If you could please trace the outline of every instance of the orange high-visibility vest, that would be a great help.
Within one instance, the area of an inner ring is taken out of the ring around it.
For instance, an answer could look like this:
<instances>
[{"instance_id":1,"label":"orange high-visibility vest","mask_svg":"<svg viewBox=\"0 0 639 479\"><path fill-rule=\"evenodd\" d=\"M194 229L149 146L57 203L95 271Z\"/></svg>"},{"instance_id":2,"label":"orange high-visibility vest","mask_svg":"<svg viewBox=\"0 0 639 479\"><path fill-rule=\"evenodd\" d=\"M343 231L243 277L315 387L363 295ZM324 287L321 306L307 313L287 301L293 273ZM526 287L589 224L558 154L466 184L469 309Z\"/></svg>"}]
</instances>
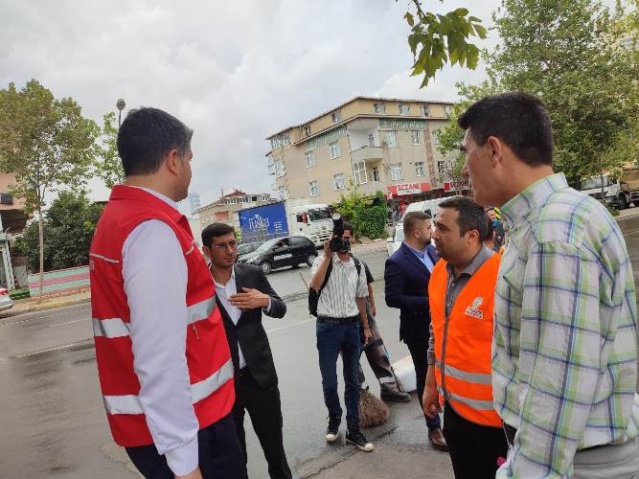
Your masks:
<instances>
[{"instance_id":1,"label":"orange high-visibility vest","mask_svg":"<svg viewBox=\"0 0 639 479\"><path fill-rule=\"evenodd\" d=\"M491 352L493 332L493 313L494 295L501 255L495 254L475 272L459 294L451 310L449 318L445 316L446 291L448 280L447 263L441 260L436 264L429 281L428 292L435 346L436 362L436 378L442 404L444 400L461 416L471 422L486 426L501 427L502 421L494 409L491 377Z\"/></svg>"}]
</instances>

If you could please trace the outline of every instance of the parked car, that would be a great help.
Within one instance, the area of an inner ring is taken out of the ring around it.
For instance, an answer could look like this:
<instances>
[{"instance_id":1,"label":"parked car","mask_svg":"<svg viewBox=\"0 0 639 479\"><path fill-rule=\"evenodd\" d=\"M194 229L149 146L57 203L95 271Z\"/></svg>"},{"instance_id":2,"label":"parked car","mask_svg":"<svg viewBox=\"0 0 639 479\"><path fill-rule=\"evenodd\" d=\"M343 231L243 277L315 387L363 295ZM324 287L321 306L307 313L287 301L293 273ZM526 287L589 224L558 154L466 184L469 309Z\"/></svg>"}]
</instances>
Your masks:
<instances>
[{"instance_id":1,"label":"parked car","mask_svg":"<svg viewBox=\"0 0 639 479\"><path fill-rule=\"evenodd\" d=\"M1 288L0 286L0 311L6 310L12 308L14 304L13 300L12 300L9 295L9 291L5 288Z\"/></svg>"},{"instance_id":2,"label":"parked car","mask_svg":"<svg viewBox=\"0 0 639 479\"><path fill-rule=\"evenodd\" d=\"M243 243L238 246L237 251L238 258L244 255L254 252L263 242L246 242L248 243Z\"/></svg>"},{"instance_id":3,"label":"parked car","mask_svg":"<svg viewBox=\"0 0 639 479\"><path fill-rule=\"evenodd\" d=\"M391 236L387 240L387 251L389 256L393 254L400 246L404 239L403 223L398 223L395 228Z\"/></svg>"},{"instance_id":4,"label":"parked car","mask_svg":"<svg viewBox=\"0 0 639 479\"><path fill-rule=\"evenodd\" d=\"M269 274L272 270L288 266L297 267L301 264L305 263L310 266L318 255L317 249L309 238L302 236L288 236L267 241L258 247L254 252L246 254L238 259L239 263L253 264L259 266L265 274Z\"/></svg>"}]
</instances>

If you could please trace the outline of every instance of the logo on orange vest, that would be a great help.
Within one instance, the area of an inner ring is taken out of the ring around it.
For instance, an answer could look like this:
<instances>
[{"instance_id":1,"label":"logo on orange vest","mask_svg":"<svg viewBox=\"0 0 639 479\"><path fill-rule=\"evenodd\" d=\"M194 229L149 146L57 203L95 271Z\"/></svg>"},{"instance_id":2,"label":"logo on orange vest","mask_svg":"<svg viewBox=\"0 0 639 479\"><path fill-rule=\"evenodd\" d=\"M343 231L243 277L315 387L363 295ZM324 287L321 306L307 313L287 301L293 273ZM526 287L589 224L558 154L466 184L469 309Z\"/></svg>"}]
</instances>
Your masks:
<instances>
[{"instance_id":1,"label":"logo on orange vest","mask_svg":"<svg viewBox=\"0 0 639 479\"><path fill-rule=\"evenodd\" d=\"M465 310L465 314L471 317L478 319L483 319L483 312L479 308L483 302L483 297L478 297L474 299L474 300L471 306L470 306Z\"/></svg>"}]
</instances>

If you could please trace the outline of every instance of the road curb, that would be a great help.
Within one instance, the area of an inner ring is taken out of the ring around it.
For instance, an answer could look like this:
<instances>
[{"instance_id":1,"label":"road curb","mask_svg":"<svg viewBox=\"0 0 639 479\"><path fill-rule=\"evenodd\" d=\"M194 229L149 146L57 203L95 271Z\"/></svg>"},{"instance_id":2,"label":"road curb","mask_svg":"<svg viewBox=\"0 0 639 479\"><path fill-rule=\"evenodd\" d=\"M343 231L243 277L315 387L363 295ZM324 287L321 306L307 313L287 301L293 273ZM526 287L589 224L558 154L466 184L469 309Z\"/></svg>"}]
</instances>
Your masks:
<instances>
[{"instance_id":1,"label":"road curb","mask_svg":"<svg viewBox=\"0 0 639 479\"><path fill-rule=\"evenodd\" d=\"M90 298L83 298L79 299L74 299L59 301L54 303L46 304L36 304L32 305L25 309L25 312L29 312L38 311L57 308L90 302Z\"/></svg>"}]
</instances>

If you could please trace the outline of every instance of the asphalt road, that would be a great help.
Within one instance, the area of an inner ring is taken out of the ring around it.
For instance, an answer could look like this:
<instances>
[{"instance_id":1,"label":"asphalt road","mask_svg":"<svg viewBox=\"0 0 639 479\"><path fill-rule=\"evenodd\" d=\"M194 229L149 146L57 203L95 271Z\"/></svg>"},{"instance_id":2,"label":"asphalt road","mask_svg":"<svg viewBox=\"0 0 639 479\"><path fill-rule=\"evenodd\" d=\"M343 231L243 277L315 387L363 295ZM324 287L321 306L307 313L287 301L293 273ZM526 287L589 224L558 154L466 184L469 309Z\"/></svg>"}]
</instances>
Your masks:
<instances>
[{"instance_id":1,"label":"asphalt road","mask_svg":"<svg viewBox=\"0 0 639 479\"><path fill-rule=\"evenodd\" d=\"M93 346L89 304L83 304L49 311L0 316L0 478L69 478L122 479L139 477L129 464L125 453L112 442L100 397ZM425 426L415 395L409 404L391 405L391 419L383 427L366 430L366 434L376 443L376 450L371 454L361 453L344 444L343 435L336 445L326 445L324 438L326 411L323 403L315 340L315 323L309 316L304 292L310 269L303 266L296 270L283 270L270 275L269 280L279 294L288 298L288 313L283 320L266 319L265 323L269 336L280 381L284 419L285 447L296 478L386 478L390 477L438 479L449 479L453 477L448 456L433 450L427 443ZM398 341L398 314L384 305L382 280L375 284L379 326L393 361L409 355L405 345ZM261 450L247 418L247 438L249 453L249 474L252 479L269 478ZM635 272L635 280L639 285L639 217L620 222L627 240ZM360 255L369 265L374 275L381 279L386 252L368 250ZM379 391L368 365L363 366L374 393Z\"/></svg>"}]
</instances>

